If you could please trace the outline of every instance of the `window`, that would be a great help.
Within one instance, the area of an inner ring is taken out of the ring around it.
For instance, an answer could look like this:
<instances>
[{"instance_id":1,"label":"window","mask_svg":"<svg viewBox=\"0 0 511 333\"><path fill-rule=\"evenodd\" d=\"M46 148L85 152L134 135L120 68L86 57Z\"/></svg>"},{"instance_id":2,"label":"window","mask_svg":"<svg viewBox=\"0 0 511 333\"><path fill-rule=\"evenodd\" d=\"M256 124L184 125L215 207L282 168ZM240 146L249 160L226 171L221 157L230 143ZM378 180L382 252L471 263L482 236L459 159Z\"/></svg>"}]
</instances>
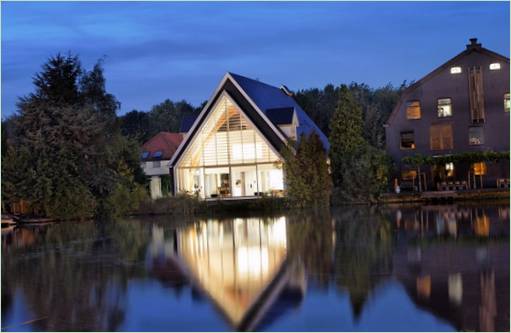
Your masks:
<instances>
[{"instance_id":1,"label":"window","mask_svg":"<svg viewBox=\"0 0 511 333\"><path fill-rule=\"evenodd\" d=\"M452 107L451 98L440 98L442 99L438 99L437 109L438 113L438 117L448 117L452 116Z\"/></svg>"},{"instance_id":2,"label":"window","mask_svg":"<svg viewBox=\"0 0 511 333\"><path fill-rule=\"evenodd\" d=\"M451 67L450 72L452 74L457 74L462 73L462 71L461 67L457 66L453 67Z\"/></svg>"},{"instance_id":3,"label":"window","mask_svg":"<svg viewBox=\"0 0 511 333\"><path fill-rule=\"evenodd\" d=\"M421 109L420 102L418 101L408 101L407 104L406 113L407 119L420 119L421 117Z\"/></svg>"},{"instance_id":4,"label":"window","mask_svg":"<svg viewBox=\"0 0 511 333\"><path fill-rule=\"evenodd\" d=\"M430 146L431 150L442 150L453 149L453 141L452 128L451 124L439 124L430 126Z\"/></svg>"},{"instance_id":5,"label":"window","mask_svg":"<svg viewBox=\"0 0 511 333\"><path fill-rule=\"evenodd\" d=\"M469 91L470 109L471 119L473 123L483 123L485 118L484 94L483 83L482 70L480 66L475 66L469 69Z\"/></svg>"},{"instance_id":6,"label":"window","mask_svg":"<svg viewBox=\"0 0 511 333\"><path fill-rule=\"evenodd\" d=\"M489 65L489 69L492 70L500 70L501 68L501 67L500 63L493 63Z\"/></svg>"},{"instance_id":7,"label":"window","mask_svg":"<svg viewBox=\"0 0 511 333\"><path fill-rule=\"evenodd\" d=\"M400 148L404 150L409 149L415 149L416 147L414 137L414 132L412 131L407 131L405 132L401 132L400 135L401 139L400 142Z\"/></svg>"},{"instance_id":8,"label":"window","mask_svg":"<svg viewBox=\"0 0 511 333\"><path fill-rule=\"evenodd\" d=\"M145 159L149 157L149 152L148 151L144 151L142 154L142 159Z\"/></svg>"},{"instance_id":9,"label":"window","mask_svg":"<svg viewBox=\"0 0 511 333\"><path fill-rule=\"evenodd\" d=\"M472 170L474 174L474 175L478 176L485 175L487 171L487 168L485 163L483 162L472 163Z\"/></svg>"},{"instance_id":10,"label":"window","mask_svg":"<svg viewBox=\"0 0 511 333\"><path fill-rule=\"evenodd\" d=\"M151 155L155 158L161 158L162 156L162 151L157 151L155 152Z\"/></svg>"},{"instance_id":11,"label":"window","mask_svg":"<svg viewBox=\"0 0 511 333\"><path fill-rule=\"evenodd\" d=\"M160 168L161 166L161 161L153 161L152 165L154 169L155 168Z\"/></svg>"},{"instance_id":12,"label":"window","mask_svg":"<svg viewBox=\"0 0 511 333\"><path fill-rule=\"evenodd\" d=\"M450 163L446 163L445 168L446 172L446 176L449 177L453 177L454 175L454 166L453 162L448 162Z\"/></svg>"},{"instance_id":13,"label":"window","mask_svg":"<svg viewBox=\"0 0 511 333\"><path fill-rule=\"evenodd\" d=\"M511 106L510 95L511 94L507 93L504 96L504 111L506 112L510 112Z\"/></svg>"},{"instance_id":14,"label":"window","mask_svg":"<svg viewBox=\"0 0 511 333\"><path fill-rule=\"evenodd\" d=\"M417 171L415 170L404 170L403 172L402 170L401 176L402 180L414 180L417 176Z\"/></svg>"},{"instance_id":15,"label":"window","mask_svg":"<svg viewBox=\"0 0 511 333\"><path fill-rule=\"evenodd\" d=\"M472 145L479 145L484 144L484 136L483 127L479 127L472 126L474 127L469 127L469 144Z\"/></svg>"}]
</instances>

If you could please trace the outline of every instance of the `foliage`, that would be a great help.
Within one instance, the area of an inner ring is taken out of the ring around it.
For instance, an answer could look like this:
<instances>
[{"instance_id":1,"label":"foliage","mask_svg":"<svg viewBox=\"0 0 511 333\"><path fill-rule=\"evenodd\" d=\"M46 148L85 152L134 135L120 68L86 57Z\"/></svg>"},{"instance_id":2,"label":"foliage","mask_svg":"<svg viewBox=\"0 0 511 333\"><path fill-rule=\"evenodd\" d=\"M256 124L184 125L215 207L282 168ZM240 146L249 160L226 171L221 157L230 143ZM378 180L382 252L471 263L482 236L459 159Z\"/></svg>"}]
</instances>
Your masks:
<instances>
[{"instance_id":1,"label":"foliage","mask_svg":"<svg viewBox=\"0 0 511 333\"><path fill-rule=\"evenodd\" d=\"M331 192L331 180L328 169L327 156L320 139L316 132L306 136L302 135L299 141L298 146L295 153L290 143L283 151L285 174L286 174L287 196L289 203L293 206L303 207L310 206L318 207L328 205Z\"/></svg>"},{"instance_id":2,"label":"foliage","mask_svg":"<svg viewBox=\"0 0 511 333\"><path fill-rule=\"evenodd\" d=\"M156 134L163 131L172 132L178 132L180 127L181 122L184 116L193 114L199 111L187 102L183 100L178 102L174 102L168 99L161 103L153 106L149 112L140 111L134 110L121 117L120 116L122 134L135 140L140 144L143 144Z\"/></svg>"},{"instance_id":3,"label":"foliage","mask_svg":"<svg viewBox=\"0 0 511 333\"><path fill-rule=\"evenodd\" d=\"M384 152L370 145L363 137L363 128L362 109L347 86L341 86L338 105L336 111L331 120L330 143L330 157L332 169L332 175L335 188L334 193L334 204L339 204L348 201L375 201L385 189L388 176L388 160Z\"/></svg>"},{"instance_id":4,"label":"foliage","mask_svg":"<svg viewBox=\"0 0 511 333\"><path fill-rule=\"evenodd\" d=\"M77 57L58 55L49 59L34 79L35 91L19 100L18 107L18 114L13 118L14 126L12 138L7 141L7 152L2 161L2 197L8 204L24 198L46 216L59 219L71 219L88 218L94 215L108 215L111 208L109 196L117 195L120 184L144 183L145 179L139 165L139 154L136 144L121 135L116 115L119 103L114 96L106 92L101 62L97 63L91 71L83 70Z\"/></svg>"},{"instance_id":5,"label":"foliage","mask_svg":"<svg viewBox=\"0 0 511 333\"><path fill-rule=\"evenodd\" d=\"M486 151L479 151L475 152L467 152L449 155L439 156L429 156L418 154L413 155L404 157L401 161L405 164L413 167L417 167L423 165L444 165L448 163L455 163L464 162L468 163L485 162L491 162L503 160L509 160L510 153L508 151L504 152Z\"/></svg>"},{"instance_id":6,"label":"foliage","mask_svg":"<svg viewBox=\"0 0 511 333\"><path fill-rule=\"evenodd\" d=\"M385 141L385 134L383 126L396 104L402 91L407 86L405 81L401 86L397 88L389 84L380 88L371 88L365 84L352 83L348 86L343 85L351 92L354 98L362 108L363 129L363 136L373 147L383 148ZM330 120L334 114L336 109L342 88L328 84L322 89L315 88L298 91L295 95L296 101L327 136L330 136Z\"/></svg>"}]
</instances>

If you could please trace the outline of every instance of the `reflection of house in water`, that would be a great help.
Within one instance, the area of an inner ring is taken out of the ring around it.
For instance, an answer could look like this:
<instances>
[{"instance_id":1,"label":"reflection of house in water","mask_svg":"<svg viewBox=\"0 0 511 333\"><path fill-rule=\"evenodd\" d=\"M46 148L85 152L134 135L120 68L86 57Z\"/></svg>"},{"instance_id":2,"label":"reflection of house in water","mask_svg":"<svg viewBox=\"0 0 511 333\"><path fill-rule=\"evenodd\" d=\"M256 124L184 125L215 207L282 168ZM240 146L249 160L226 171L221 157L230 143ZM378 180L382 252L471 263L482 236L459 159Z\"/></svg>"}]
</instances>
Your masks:
<instances>
[{"instance_id":1,"label":"reflection of house in water","mask_svg":"<svg viewBox=\"0 0 511 333\"><path fill-rule=\"evenodd\" d=\"M509 331L509 244L507 240L509 236L509 223L499 218L509 213L495 210L489 212L479 208L465 208L455 209L437 206L423 209L414 215L404 211L399 212L396 222L402 239L421 239L420 243L402 242L400 247L394 252L393 259L394 275L405 287L409 295L417 305L454 324L457 329L475 331ZM502 237L505 241L499 241Z\"/></svg>"},{"instance_id":2,"label":"reflection of house in water","mask_svg":"<svg viewBox=\"0 0 511 333\"><path fill-rule=\"evenodd\" d=\"M282 310L282 304L292 305L301 300L305 291L305 273L303 267L295 262L289 262L287 255L287 242L286 219L282 218L264 220L256 218L241 219L239 218L227 221L209 220L196 223L188 227L176 230L166 235L161 227L153 227L153 240L149 249L152 259L152 272L165 282L175 283L187 280L204 295L214 302L233 327L238 330L250 330L272 321L273 317Z\"/></svg>"}]
</instances>

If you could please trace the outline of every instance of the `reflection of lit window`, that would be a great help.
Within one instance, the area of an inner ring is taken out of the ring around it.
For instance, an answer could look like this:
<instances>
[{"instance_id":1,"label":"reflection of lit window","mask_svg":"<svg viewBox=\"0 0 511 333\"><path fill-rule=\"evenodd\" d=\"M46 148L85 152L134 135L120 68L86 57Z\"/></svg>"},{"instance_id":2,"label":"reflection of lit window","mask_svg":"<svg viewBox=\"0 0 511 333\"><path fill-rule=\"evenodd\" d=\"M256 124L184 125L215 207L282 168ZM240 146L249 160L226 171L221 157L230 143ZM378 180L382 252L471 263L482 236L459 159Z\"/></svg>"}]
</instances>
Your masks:
<instances>
[{"instance_id":1,"label":"reflection of lit window","mask_svg":"<svg viewBox=\"0 0 511 333\"><path fill-rule=\"evenodd\" d=\"M409 101L407 104L406 113L407 119L420 119L421 117L421 109L420 102L418 101Z\"/></svg>"},{"instance_id":2,"label":"reflection of lit window","mask_svg":"<svg viewBox=\"0 0 511 333\"><path fill-rule=\"evenodd\" d=\"M446 163L445 168L446 172L446 176L449 177L453 177L454 175L454 166L453 162L448 162L450 163Z\"/></svg>"},{"instance_id":3,"label":"reflection of lit window","mask_svg":"<svg viewBox=\"0 0 511 333\"><path fill-rule=\"evenodd\" d=\"M484 162L473 163L472 167L474 175L481 176L481 175L485 175L487 170L486 163Z\"/></svg>"},{"instance_id":4,"label":"reflection of lit window","mask_svg":"<svg viewBox=\"0 0 511 333\"><path fill-rule=\"evenodd\" d=\"M462 277L460 273L455 273L457 274L450 274L448 277L448 288L449 300L453 303L457 305L460 305L462 301L463 289L463 284Z\"/></svg>"},{"instance_id":5,"label":"reflection of lit window","mask_svg":"<svg viewBox=\"0 0 511 333\"><path fill-rule=\"evenodd\" d=\"M484 144L484 136L483 127L477 126L471 126L473 127L469 127L469 144L472 145L479 145Z\"/></svg>"},{"instance_id":6,"label":"reflection of lit window","mask_svg":"<svg viewBox=\"0 0 511 333\"><path fill-rule=\"evenodd\" d=\"M437 109L438 115L438 117L447 117L452 116L452 105L451 98L440 98L442 99L438 99Z\"/></svg>"},{"instance_id":7,"label":"reflection of lit window","mask_svg":"<svg viewBox=\"0 0 511 333\"><path fill-rule=\"evenodd\" d=\"M431 294L431 275L427 275L422 277L417 277L416 282L417 295L423 298L429 298Z\"/></svg>"},{"instance_id":8,"label":"reflection of lit window","mask_svg":"<svg viewBox=\"0 0 511 333\"><path fill-rule=\"evenodd\" d=\"M458 74L462 72L462 68L458 66L454 66L456 67L451 67L450 69L450 73L453 74Z\"/></svg>"},{"instance_id":9,"label":"reflection of lit window","mask_svg":"<svg viewBox=\"0 0 511 333\"><path fill-rule=\"evenodd\" d=\"M489 69L492 70L500 70L501 66L500 63L492 63L489 65Z\"/></svg>"},{"instance_id":10,"label":"reflection of lit window","mask_svg":"<svg viewBox=\"0 0 511 333\"><path fill-rule=\"evenodd\" d=\"M480 217L477 217L475 220L474 227L474 231L477 236L483 237L487 237L489 236L490 226L490 221L488 217L489 216L484 215Z\"/></svg>"}]
</instances>

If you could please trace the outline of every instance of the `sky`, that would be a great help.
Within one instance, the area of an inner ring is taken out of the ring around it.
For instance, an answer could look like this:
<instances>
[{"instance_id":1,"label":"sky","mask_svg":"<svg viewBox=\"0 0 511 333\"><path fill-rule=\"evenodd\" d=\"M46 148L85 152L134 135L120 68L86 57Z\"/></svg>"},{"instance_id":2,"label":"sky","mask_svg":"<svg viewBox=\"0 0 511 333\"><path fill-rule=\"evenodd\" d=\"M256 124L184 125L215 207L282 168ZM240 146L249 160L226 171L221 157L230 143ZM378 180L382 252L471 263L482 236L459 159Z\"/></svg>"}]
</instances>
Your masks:
<instances>
[{"instance_id":1,"label":"sky","mask_svg":"<svg viewBox=\"0 0 511 333\"><path fill-rule=\"evenodd\" d=\"M471 37L477 37L484 47L509 57L509 2L407 3L403 2L381 3L364 2L310 3L201 3L159 2L155 3L59 2L34 3L2 2L1 72L2 76L2 119L15 112L17 99L33 91L32 78L48 58L58 53L78 55L87 70L102 58L108 89L121 103L120 115L135 109L145 111L168 98L175 101L184 99L196 106L209 98L227 70L277 86L284 84L293 90L355 82L377 87L390 83L399 86L403 81L417 80L463 50Z\"/></svg>"}]
</instances>

